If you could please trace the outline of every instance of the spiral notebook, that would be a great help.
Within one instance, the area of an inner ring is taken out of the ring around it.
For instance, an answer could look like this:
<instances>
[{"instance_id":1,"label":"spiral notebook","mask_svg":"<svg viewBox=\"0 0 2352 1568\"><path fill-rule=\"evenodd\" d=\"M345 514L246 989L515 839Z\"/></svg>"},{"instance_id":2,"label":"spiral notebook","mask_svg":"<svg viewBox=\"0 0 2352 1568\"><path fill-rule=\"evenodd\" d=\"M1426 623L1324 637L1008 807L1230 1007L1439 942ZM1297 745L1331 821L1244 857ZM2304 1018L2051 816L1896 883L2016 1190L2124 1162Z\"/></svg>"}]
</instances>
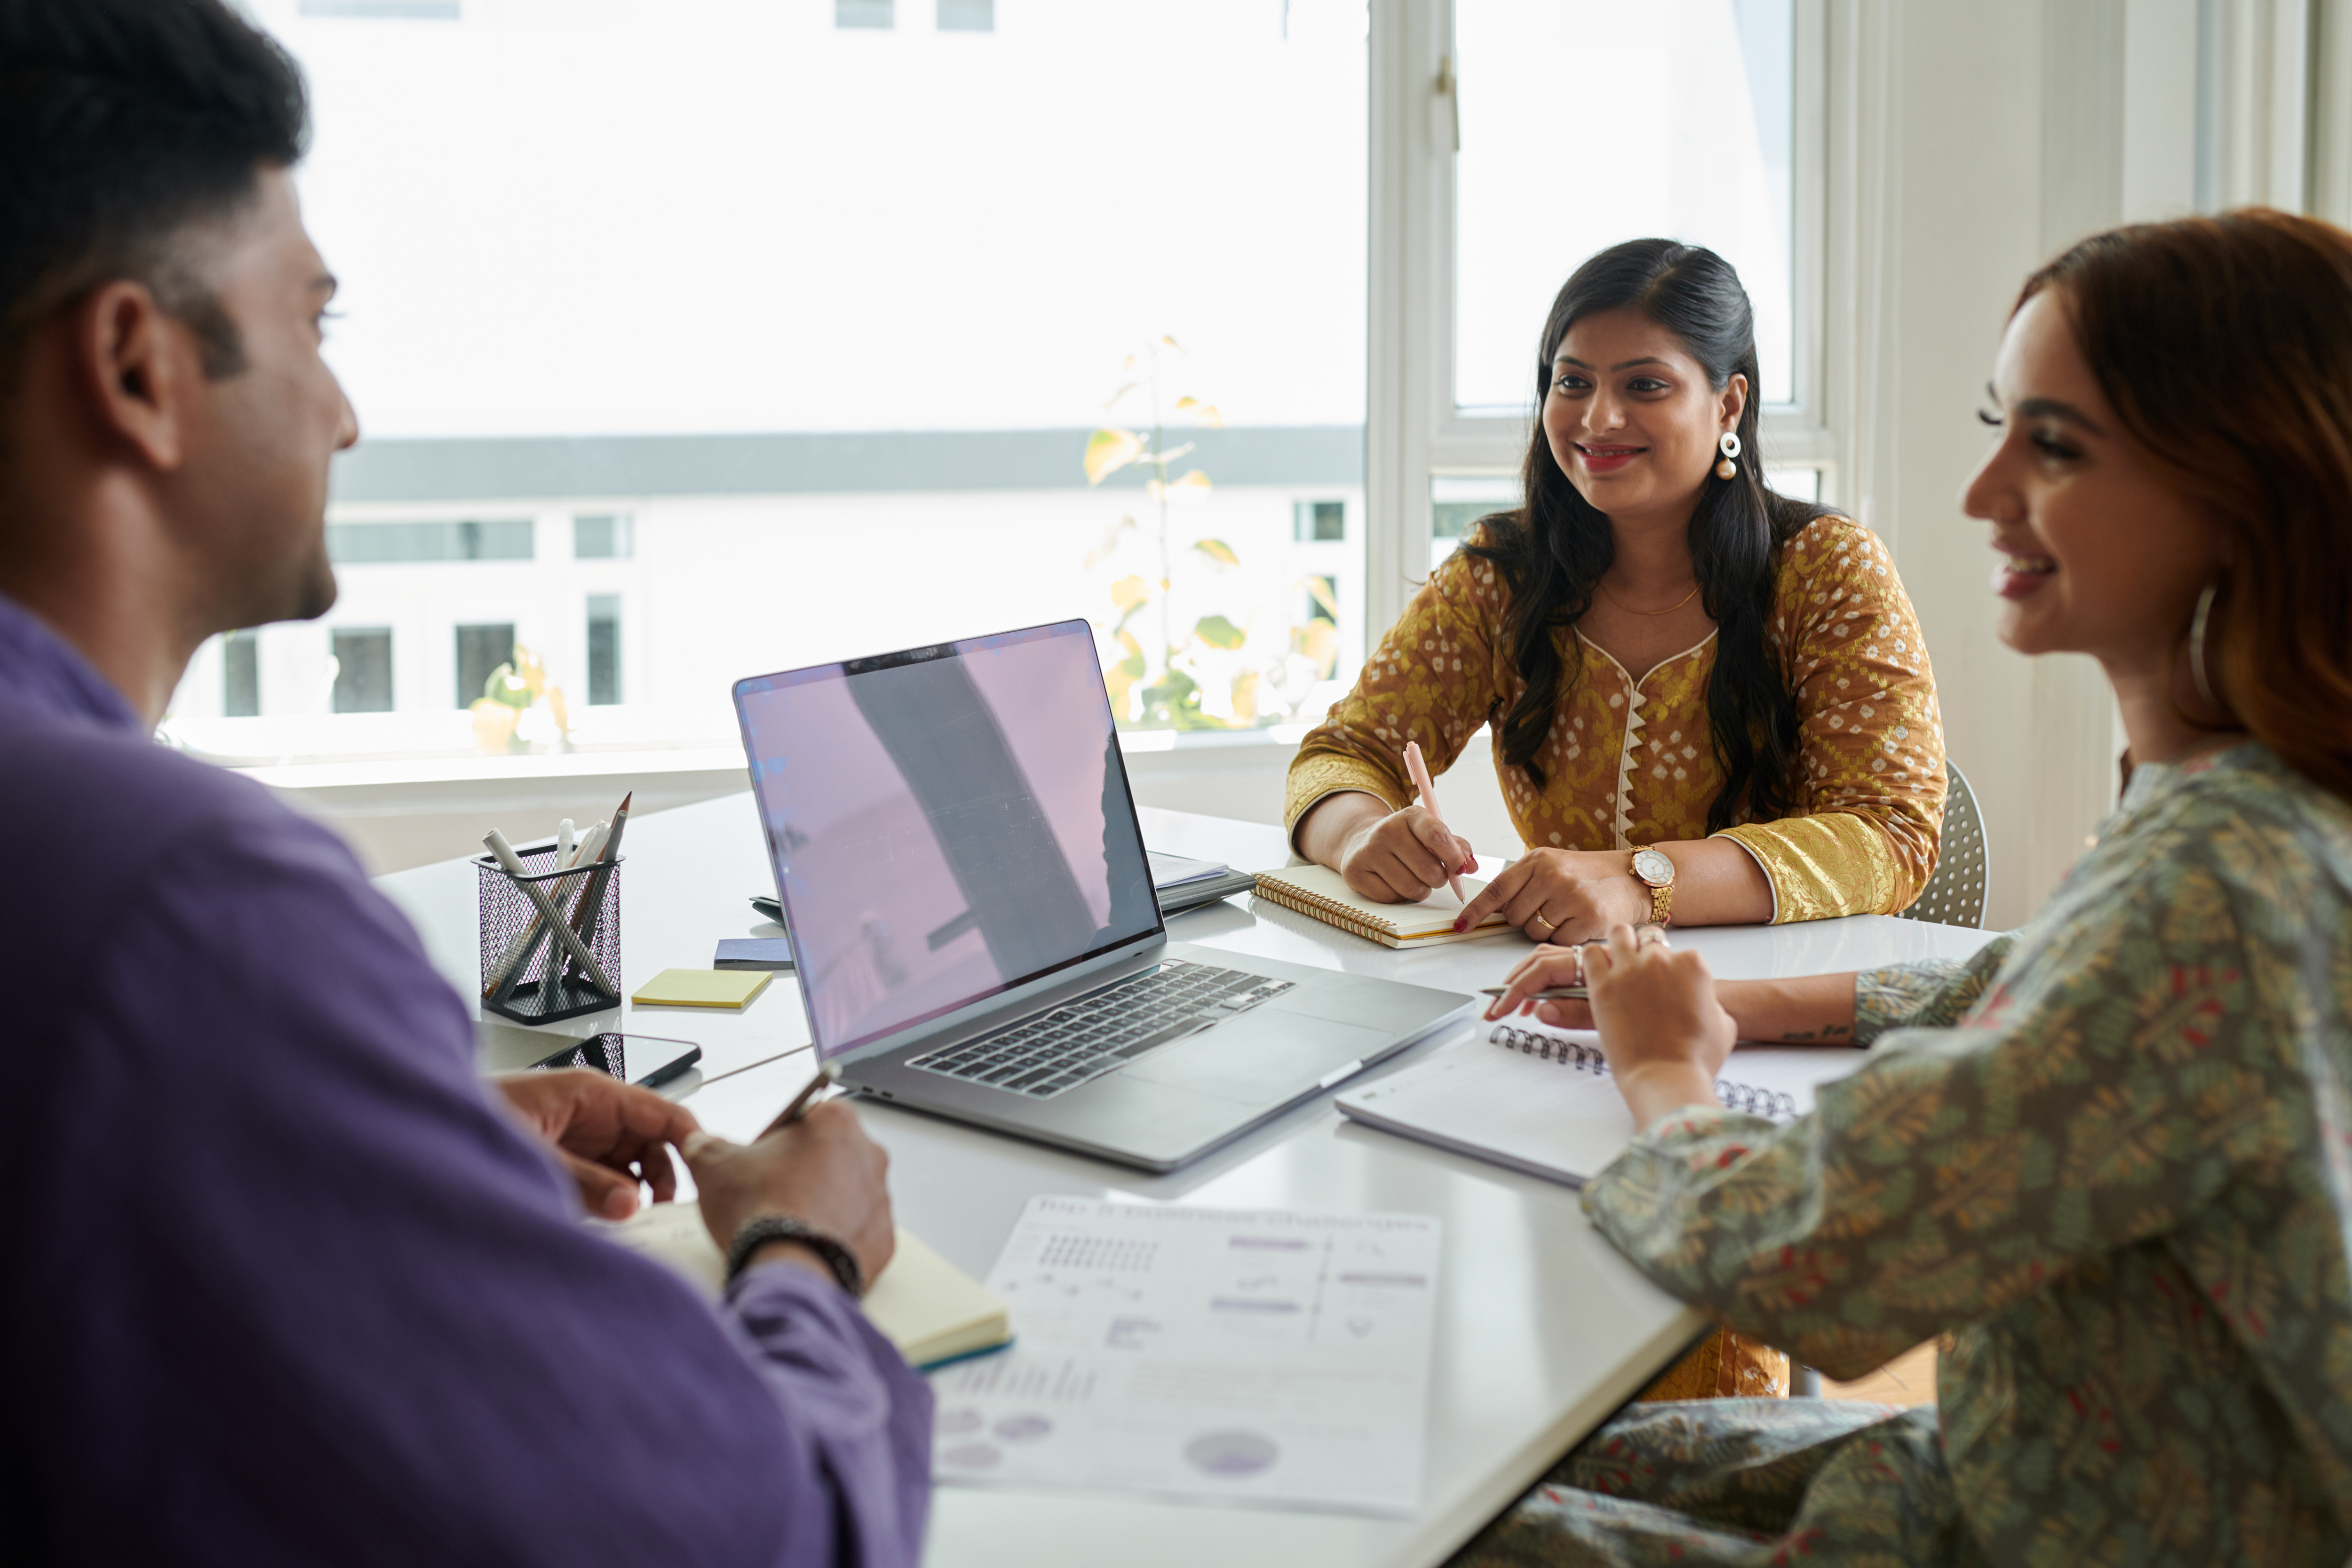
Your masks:
<instances>
[{"instance_id":1,"label":"spiral notebook","mask_svg":"<svg viewBox=\"0 0 2352 1568\"><path fill-rule=\"evenodd\" d=\"M1422 902L1411 904L1378 903L1350 890L1339 873L1320 865L1299 865L1255 874L1255 895L1391 947L1417 947L1480 938L1510 929L1500 910L1493 912L1472 931L1456 933L1451 927L1465 905L1447 889L1436 889ZM1475 900L1486 883L1465 877L1462 883L1466 900Z\"/></svg>"},{"instance_id":2,"label":"spiral notebook","mask_svg":"<svg viewBox=\"0 0 2352 1568\"><path fill-rule=\"evenodd\" d=\"M1597 1036L1505 1024L1440 1051L1413 1067L1336 1098L1339 1110L1360 1122L1576 1187L1623 1152L1637 1130L1601 1057ZM1836 1047L1742 1047L1729 1059L1715 1088L1725 1107L1786 1121L1811 1110L1815 1086L1848 1075L1872 1059L1865 1050Z\"/></svg>"}]
</instances>

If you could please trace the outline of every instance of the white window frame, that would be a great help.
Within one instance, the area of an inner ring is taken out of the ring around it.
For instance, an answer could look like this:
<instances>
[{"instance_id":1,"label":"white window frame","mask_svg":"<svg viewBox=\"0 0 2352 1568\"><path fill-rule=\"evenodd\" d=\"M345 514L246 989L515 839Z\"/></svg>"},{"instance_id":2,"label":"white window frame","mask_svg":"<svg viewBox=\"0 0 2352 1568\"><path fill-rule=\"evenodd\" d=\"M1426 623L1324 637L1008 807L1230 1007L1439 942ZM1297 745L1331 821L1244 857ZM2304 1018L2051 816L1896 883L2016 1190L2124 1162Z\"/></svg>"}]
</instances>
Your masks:
<instances>
[{"instance_id":1,"label":"white window frame","mask_svg":"<svg viewBox=\"0 0 2352 1568\"><path fill-rule=\"evenodd\" d=\"M1454 399L1455 153L1458 94L1477 91L1475 61L1465 76L1457 70L1453 48L1454 0L1371 0L1366 550L1366 624L1374 638L1395 620L1429 568L1429 484L1433 477L1517 475L1530 430L1525 417L1465 416ZM1762 445L1771 466L1818 468L1822 500L1843 505L1841 437L1830 415L1837 407L1824 292L1829 247L1829 0L1796 0L1792 190L1793 402L1762 411Z\"/></svg>"}]
</instances>

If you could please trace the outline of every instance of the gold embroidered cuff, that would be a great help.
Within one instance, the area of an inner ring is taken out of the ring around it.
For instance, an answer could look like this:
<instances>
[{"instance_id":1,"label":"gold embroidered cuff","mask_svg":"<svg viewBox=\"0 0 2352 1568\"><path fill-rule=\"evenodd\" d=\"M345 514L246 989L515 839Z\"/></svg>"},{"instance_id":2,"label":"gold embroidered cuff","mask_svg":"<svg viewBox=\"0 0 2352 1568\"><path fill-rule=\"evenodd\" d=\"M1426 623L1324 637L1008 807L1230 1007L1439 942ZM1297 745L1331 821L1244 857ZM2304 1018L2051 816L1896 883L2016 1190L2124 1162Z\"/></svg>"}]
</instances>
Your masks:
<instances>
[{"instance_id":1,"label":"gold embroidered cuff","mask_svg":"<svg viewBox=\"0 0 2352 1568\"><path fill-rule=\"evenodd\" d=\"M1284 824L1286 836L1294 836L1298 821L1311 806L1328 795L1349 791L1362 791L1379 797L1393 810L1402 810L1411 796L1400 791L1398 783L1377 766L1361 760L1330 752L1303 753L1295 759L1287 773Z\"/></svg>"},{"instance_id":2,"label":"gold embroidered cuff","mask_svg":"<svg viewBox=\"0 0 2352 1568\"><path fill-rule=\"evenodd\" d=\"M1857 913L1895 913L1900 907L1906 880L1884 834L1864 817L1842 812L1735 826L1717 836L1733 838L1759 860L1774 889L1775 924L1832 918Z\"/></svg>"}]
</instances>

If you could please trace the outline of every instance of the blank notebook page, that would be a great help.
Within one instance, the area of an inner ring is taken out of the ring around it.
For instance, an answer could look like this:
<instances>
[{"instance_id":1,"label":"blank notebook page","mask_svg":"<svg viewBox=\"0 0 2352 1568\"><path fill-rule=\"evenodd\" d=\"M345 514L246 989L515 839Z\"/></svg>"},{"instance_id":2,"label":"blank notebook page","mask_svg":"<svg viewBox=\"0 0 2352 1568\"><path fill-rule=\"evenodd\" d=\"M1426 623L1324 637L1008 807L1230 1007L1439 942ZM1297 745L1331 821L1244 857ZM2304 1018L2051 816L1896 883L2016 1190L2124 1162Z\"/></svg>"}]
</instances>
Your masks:
<instances>
[{"instance_id":1,"label":"blank notebook page","mask_svg":"<svg viewBox=\"0 0 2352 1568\"><path fill-rule=\"evenodd\" d=\"M1612 1077L1569 1061L1529 1055L1483 1034L1438 1052L1412 1068L1337 1098L1342 1113L1365 1123L1579 1186L1624 1151L1637 1130ZM1758 1091L1787 1096L1795 1112L1811 1110L1814 1085L1853 1072L1870 1060L1869 1053L1849 1047L1743 1047L1734 1052L1719 1076L1719 1085L1739 1100ZM1493 1031L1517 1038L1581 1043L1597 1056L1597 1035L1546 1034L1503 1026Z\"/></svg>"}]
</instances>

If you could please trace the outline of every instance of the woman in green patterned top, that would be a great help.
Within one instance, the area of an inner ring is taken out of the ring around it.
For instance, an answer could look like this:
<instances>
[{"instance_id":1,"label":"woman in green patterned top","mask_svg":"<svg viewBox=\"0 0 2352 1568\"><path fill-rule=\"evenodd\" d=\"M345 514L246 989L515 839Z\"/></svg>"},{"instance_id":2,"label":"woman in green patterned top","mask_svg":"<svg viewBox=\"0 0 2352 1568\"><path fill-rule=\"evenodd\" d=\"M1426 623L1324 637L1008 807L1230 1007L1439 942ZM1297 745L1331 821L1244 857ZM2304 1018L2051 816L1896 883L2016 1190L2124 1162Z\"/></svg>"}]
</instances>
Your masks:
<instances>
[{"instance_id":1,"label":"woman in green patterned top","mask_svg":"<svg viewBox=\"0 0 2352 1568\"><path fill-rule=\"evenodd\" d=\"M1996 446L1967 491L1968 510L1992 523L2000 636L2023 653L2089 652L2113 682L2136 759L2121 806L2035 920L1967 961L1786 982L1711 983L1702 959L1620 926L1590 958L1592 1005L1544 1004L1548 1022L1595 1027L1643 1135L1582 1194L1593 1222L1663 1287L1836 1377L1854 1377L1939 1334L1938 1407L1735 1400L1641 1406L1605 1426L1465 1552L1475 1563L2343 1563L2352 1552L2352 235L2305 218L2249 211L2103 234L2072 249L2029 279L1995 362ZM1717 1108L1712 1081L1734 1039L1851 1039L1871 1058L1788 1126ZM1580 970L1573 952L1530 959L1496 1011Z\"/></svg>"}]
</instances>

